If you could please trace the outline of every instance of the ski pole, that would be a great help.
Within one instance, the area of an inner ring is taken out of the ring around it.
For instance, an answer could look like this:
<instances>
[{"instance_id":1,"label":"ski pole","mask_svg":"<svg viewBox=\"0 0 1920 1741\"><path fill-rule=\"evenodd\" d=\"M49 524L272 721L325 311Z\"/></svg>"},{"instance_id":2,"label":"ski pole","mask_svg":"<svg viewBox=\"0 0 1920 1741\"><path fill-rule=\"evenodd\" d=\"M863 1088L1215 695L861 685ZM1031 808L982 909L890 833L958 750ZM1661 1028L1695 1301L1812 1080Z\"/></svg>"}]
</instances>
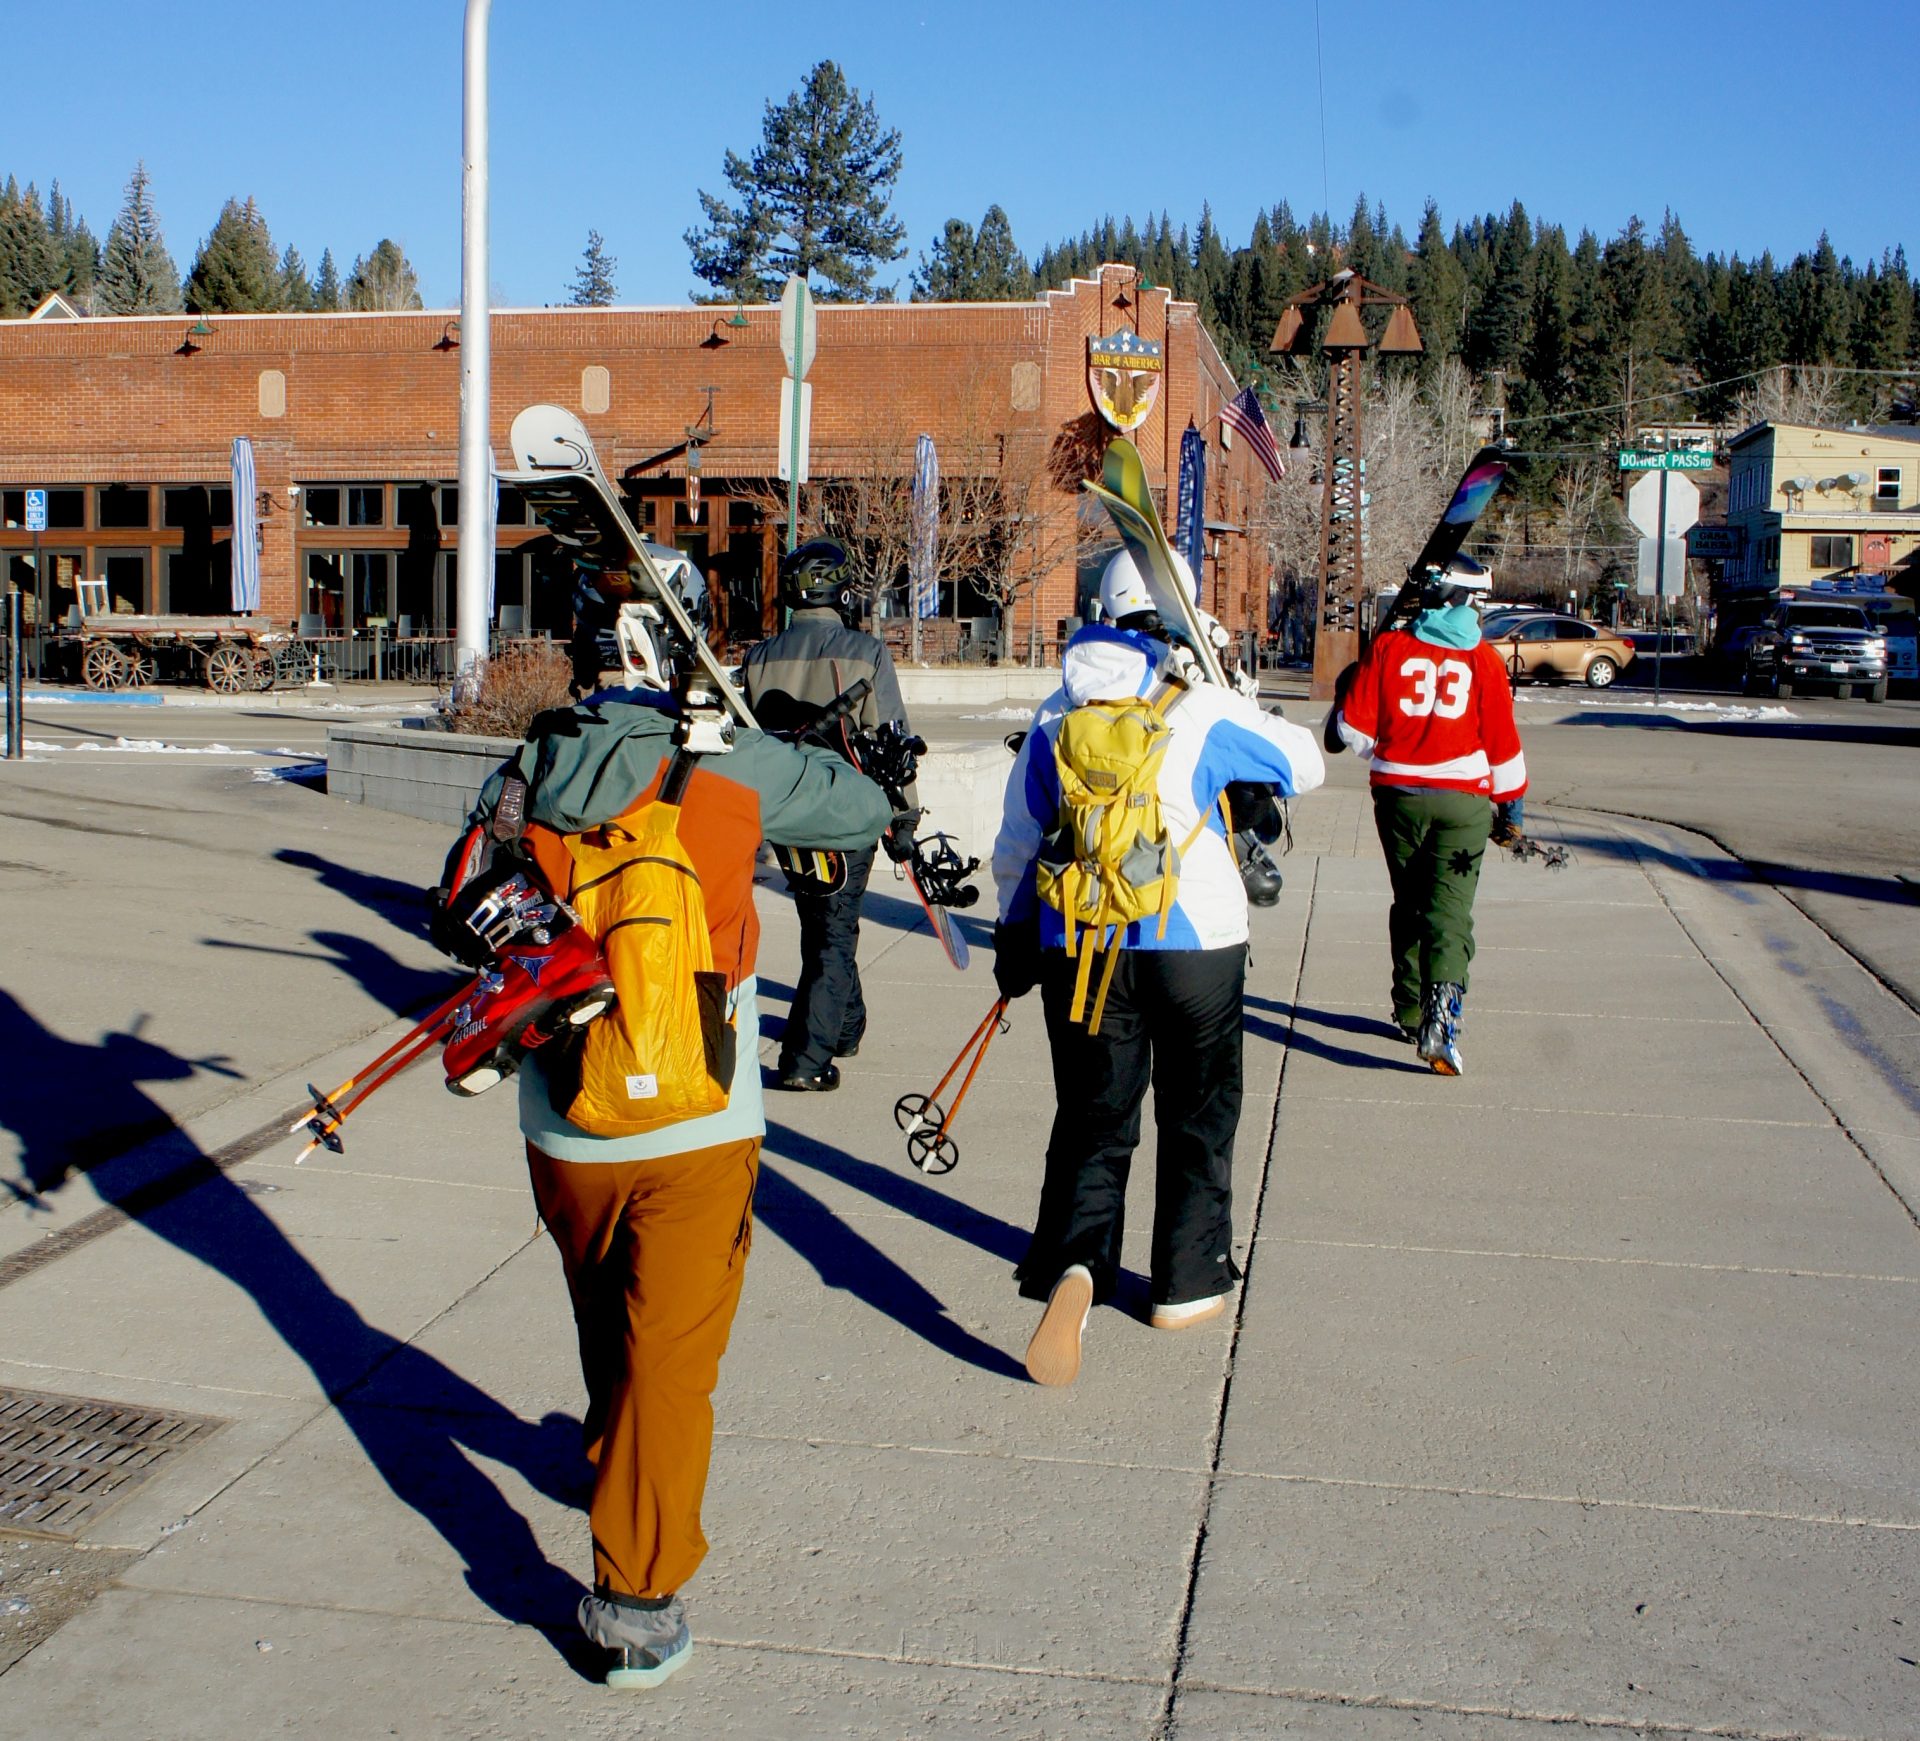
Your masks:
<instances>
[{"instance_id":1,"label":"ski pole","mask_svg":"<svg viewBox=\"0 0 1920 1741\"><path fill-rule=\"evenodd\" d=\"M981 1022L972 1032L947 1070L928 1096L903 1096L895 1108L896 1121L907 1134L909 1159L922 1172L942 1175L957 1166L958 1150L950 1134L964 1100L996 1033L1006 1025L1003 1019L1008 1000L1004 997L997 999ZM968 1067L950 1111L941 1109L937 1097L966 1063Z\"/></svg>"},{"instance_id":2,"label":"ski pole","mask_svg":"<svg viewBox=\"0 0 1920 1741\"><path fill-rule=\"evenodd\" d=\"M387 1054L390 1061L377 1071L363 1072L364 1079L356 1091L341 1104L335 1105L332 1097L323 1097L315 1093L315 1114L294 1127L294 1132L304 1129L313 1133L310 1141L297 1157L295 1164L300 1164L318 1147L324 1146L335 1152L342 1152L337 1133L348 1117L377 1090L426 1056L443 1038L444 1030L453 1017L449 1014L434 1028L418 1035L410 1049L401 1055Z\"/></svg>"},{"instance_id":3,"label":"ski pole","mask_svg":"<svg viewBox=\"0 0 1920 1741\"><path fill-rule=\"evenodd\" d=\"M1002 999L976 1027L963 1044L954 1061L929 1094L924 1096L904 1095L895 1104L896 1123L911 1138L923 1128L939 1129L946 1123L947 1115L938 1104L938 1097L980 1040L982 1035L1004 1007Z\"/></svg>"},{"instance_id":4,"label":"ski pole","mask_svg":"<svg viewBox=\"0 0 1920 1741\"><path fill-rule=\"evenodd\" d=\"M328 1094L322 1095L309 1084L309 1090L316 1102L315 1111L325 1113L333 1111L332 1105L427 1030L441 1025L454 1010L473 993L475 981L469 979L447 1001L417 1023L384 1051L357 1070ZM289 1127L289 1134L297 1134L312 1121L309 1113Z\"/></svg>"}]
</instances>

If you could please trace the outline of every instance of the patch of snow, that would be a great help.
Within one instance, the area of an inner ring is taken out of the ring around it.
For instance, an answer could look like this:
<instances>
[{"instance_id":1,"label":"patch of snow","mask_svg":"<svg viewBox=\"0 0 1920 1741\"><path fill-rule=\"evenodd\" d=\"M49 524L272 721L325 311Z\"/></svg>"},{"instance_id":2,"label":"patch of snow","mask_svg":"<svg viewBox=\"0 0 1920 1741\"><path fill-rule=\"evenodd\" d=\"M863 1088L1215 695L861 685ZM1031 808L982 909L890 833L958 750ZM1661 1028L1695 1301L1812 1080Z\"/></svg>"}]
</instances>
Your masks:
<instances>
[{"instance_id":1,"label":"patch of snow","mask_svg":"<svg viewBox=\"0 0 1920 1741\"><path fill-rule=\"evenodd\" d=\"M1030 720L1035 709L1032 705L1027 707L1007 707L985 713L969 713L958 716L961 720L972 721L1025 721Z\"/></svg>"}]
</instances>

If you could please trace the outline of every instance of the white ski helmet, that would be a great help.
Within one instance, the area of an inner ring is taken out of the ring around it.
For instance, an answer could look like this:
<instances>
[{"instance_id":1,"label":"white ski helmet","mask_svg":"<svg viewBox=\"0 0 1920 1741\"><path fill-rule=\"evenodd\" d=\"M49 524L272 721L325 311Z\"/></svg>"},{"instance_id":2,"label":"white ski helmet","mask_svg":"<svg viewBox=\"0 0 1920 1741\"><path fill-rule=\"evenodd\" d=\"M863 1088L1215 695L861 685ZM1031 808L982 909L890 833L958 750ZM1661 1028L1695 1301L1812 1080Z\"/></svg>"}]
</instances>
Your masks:
<instances>
[{"instance_id":1,"label":"white ski helmet","mask_svg":"<svg viewBox=\"0 0 1920 1741\"><path fill-rule=\"evenodd\" d=\"M1490 594L1492 579L1490 570L1473 558L1463 554L1454 556L1443 571L1431 572L1421 602L1429 608L1441 607L1463 603L1484 604Z\"/></svg>"},{"instance_id":2,"label":"white ski helmet","mask_svg":"<svg viewBox=\"0 0 1920 1741\"><path fill-rule=\"evenodd\" d=\"M1102 619L1117 623L1130 616L1158 609L1142 572L1131 551L1123 546L1110 560L1102 575L1099 597ZM1197 588L1188 562L1177 552L1172 552L1174 568L1186 589L1189 600L1197 601Z\"/></svg>"}]
</instances>

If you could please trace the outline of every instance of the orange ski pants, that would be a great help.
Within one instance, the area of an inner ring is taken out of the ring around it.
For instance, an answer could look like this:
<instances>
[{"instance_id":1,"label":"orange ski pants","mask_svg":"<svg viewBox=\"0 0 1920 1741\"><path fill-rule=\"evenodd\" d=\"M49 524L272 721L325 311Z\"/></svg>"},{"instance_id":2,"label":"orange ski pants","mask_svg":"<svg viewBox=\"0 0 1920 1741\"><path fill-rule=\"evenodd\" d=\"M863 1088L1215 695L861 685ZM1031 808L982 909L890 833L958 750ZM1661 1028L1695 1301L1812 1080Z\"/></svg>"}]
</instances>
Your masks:
<instances>
[{"instance_id":1,"label":"orange ski pants","mask_svg":"<svg viewBox=\"0 0 1920 1741\"><path fill-rule=\"evenodd\" d=\"M739 1298L751 1236L751 1209L760 1145L758 1137L656 1159L626 1162L568 1162L527 1145L535 1200L560 1252L573 1307L588 1401L584 1425L585 1448L596 1474L590 1509L596 1590L651 1599L678 1592L708 1551L699 1516L712 1452L712 1393Z\"/></svg>"}]
</instances>

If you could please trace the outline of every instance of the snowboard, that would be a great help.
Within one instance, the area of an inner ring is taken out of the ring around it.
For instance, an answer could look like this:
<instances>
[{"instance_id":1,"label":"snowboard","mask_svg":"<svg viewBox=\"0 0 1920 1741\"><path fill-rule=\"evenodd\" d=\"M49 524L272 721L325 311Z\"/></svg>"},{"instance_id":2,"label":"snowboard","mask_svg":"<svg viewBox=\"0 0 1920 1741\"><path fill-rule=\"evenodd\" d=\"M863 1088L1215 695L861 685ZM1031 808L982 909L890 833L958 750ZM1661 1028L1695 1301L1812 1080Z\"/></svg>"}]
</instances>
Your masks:
<instances>
[{"instance_id":1,"label":"snowboard","mask_svg":"<svg viewBox=\"0 0 1920 1741\"><path fill-rule=\"evenodd\" d=\"M543 404L527 407L513 419L508 444L519 470L499 473L499 482L517 487L538 520L578 564L609 578L611 589L655 603L694 652L698 665L739 725L753 728L757 724L745 699L727 675L651 555L601 467L589 433L576 415L561 407Z\"/></svg>"},{"instance_id":2,"label":"snowboard","mask_svg":"<svg viewBox=\"0 0 1920 1741\"><path fill-rule=\"evenodd\" d=\"M1139 565L1163 623L1188 642L1209 681L1227 687L1216 652L1173 562L1173 549L1160 519L1139 451L1126 437L1115 437L1106 450L1101 481L1084 480L1083 487L1105 506L1122 538Z\"/></svg>"},{"instance_id":3,"label":"snowboard","mask_svg":"<svg viewBox=\"0 0 1920 1741\"><path fill-rule=\"evenodd\" d=\"M1491 446L1481 448L1469 462L1447 506L1408 571L1400 593L1374 632L1382 632L1413 612L1428 574L1443 569L1455 558L1510 470L1510 462L1502 448Z\"/></svg>"},{"instance_id":4,"label":"snowboard","mask_svg":"<svg viewBox=\"0 0 1920 1741\"><path fill-rule=\"evenodd\" d=\"M922 907L933 931L954 969L965 972L969 964L970 953L967 941L948 908L931 900L915 869L910 864L907 868L907 879Z\"/></svg>"}]
</instances>

